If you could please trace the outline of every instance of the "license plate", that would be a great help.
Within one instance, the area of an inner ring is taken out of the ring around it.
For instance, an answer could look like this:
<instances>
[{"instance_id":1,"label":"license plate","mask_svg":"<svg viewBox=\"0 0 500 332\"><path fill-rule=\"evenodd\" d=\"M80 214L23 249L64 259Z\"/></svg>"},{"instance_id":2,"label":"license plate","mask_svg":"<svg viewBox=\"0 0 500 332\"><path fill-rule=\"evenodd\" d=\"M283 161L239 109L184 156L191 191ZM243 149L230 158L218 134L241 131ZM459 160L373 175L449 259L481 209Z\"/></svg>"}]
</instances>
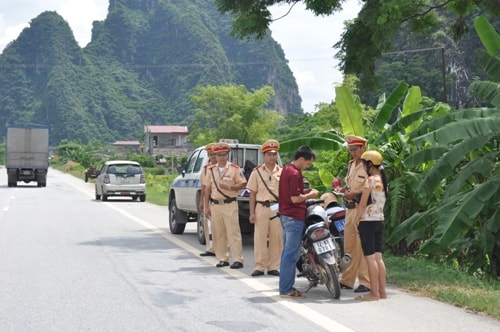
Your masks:
<instances>
[{"instance_id":1,"label":"license plate","mask_svg":"<svg viewBox=\"0 0 500 332\"><path fill-rule=\"evenodd\" d=\"M313 243L314 248L317 254L321 254L326 252L334 250L335 248L333 241L331 238L329 238L316 242Z\"/></svg>"},{"instance_id":2,"label":"license plate","mask_svg":"<svg viewBox=\"0 0 500 332\"><path fill-rule=\"evenodd\" d=\"M123 184L128 184L130 183L130 179L128 178L121 178L121 179L120 183Z\"/></svg>"}]
</instances>

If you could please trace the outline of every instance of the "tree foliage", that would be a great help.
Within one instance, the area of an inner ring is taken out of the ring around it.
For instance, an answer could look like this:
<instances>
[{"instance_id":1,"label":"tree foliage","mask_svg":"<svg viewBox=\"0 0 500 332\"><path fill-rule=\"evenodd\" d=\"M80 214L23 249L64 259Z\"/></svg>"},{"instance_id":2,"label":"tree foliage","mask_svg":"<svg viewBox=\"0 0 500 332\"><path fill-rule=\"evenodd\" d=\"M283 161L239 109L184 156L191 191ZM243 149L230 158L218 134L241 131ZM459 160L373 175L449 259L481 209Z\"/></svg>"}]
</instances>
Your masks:
<instances>
[{"instance_id":1,"label":"tree foliage","mask_svg":"<svg viewBox=\"0 0 500 332\"><path fill-rule=\"evenodd\" d=\"M190 140L197 146L217 141L222 138L237 139L243 143L260 143L270 138L269 134L282 118L277 112L266 108L275 91L268 85L249 93L243 85L215 86L210 85L197 88L191 99L196 108L191 110L193 121L190 133Z\"/></svg>"},{"instance_id":2,"label":"tree foliage","mask_svg":"<svg viewBox=\"0 0 500 332\"><path fill-rule=\"evenodd\" d=\"M359 13L357 18L345 24L344 32L339 43L335 45L340 51L337 56L341 63L340 66L346 74L354 74L361 78L363 85L372 88L380 83L375 75L376 61L384 53L390 51L393 47L393 39L397 33L403 27L416 34L428 34L439 27L440 18L438 13L448 12L454 17L445 28L445 34L452 36L457 40L467 32L470 27L469 22L465 18L468 14L478 9L486 11L495 17L500 16L500 7L497 0L479 0L475 1L453 0L375 0L373 1L363 1L363 6ZM340 10L344 0L278 0L262 1L258 0L248 1L216 0L218 8L223 13L228 12L232 13L233 23L232 34L240 38L244 38L254 35L261 38L267 34L270 23L274 20L268 8L274 5L282 4L291 6L291 11L296 3L303 2L307 9L318 15L330 15L336 11Z\"/></svg>"}]
</instances>

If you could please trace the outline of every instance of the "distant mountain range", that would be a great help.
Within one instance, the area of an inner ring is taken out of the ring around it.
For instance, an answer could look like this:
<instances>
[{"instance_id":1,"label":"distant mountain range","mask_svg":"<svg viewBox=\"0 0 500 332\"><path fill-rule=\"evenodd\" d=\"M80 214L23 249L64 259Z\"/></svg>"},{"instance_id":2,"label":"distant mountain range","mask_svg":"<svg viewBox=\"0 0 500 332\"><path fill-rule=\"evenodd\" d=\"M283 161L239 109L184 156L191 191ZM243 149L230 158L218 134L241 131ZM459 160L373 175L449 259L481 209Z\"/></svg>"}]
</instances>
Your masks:
<instances>
[{"instance_id":1,"label":"distant mountain range","mask_svg":"<svg viewBox=\"0 0 500 332\"><path fill-rule=\"evenodd\" d=\"M30 27L23 30L19 37L8 45L0 56L0 141L5 137L7 124L35 123L49 125L51 129L50 139L52 146L65 139L78 140L84 143L94 140L109 142L116 140L142 139L144 125L154 124L177 125L190 125L189 110L193 107L189 98L197 85L244 85L250 91L269 84L276 90L276 96L269 106L284 115L303 113L297 84L280 45L269 36L261 40L240 41L230 36L231 24L230 17L219 13L211 0L111 0L105 21L94 21L91 42L84 48L79 47L67 22L55 12L44 12L32 20Z\"/></svg>"}]
</instances>

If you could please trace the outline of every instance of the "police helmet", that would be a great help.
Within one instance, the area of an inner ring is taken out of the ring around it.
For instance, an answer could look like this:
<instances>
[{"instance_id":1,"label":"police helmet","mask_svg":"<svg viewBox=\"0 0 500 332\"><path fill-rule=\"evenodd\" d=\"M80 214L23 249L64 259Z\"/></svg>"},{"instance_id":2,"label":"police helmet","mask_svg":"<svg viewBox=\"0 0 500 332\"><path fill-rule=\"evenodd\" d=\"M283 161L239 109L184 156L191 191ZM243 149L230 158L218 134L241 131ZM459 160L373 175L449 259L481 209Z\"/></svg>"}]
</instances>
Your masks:
<instances>
[{"instance_id":1,"label":"police helmet","mask_svg":"<svg viewBox=\"0 0 500 332\"><path fill-rule=\"evenodd\" d=\"M331 203L337 203L337 199L336 199L335 195L330 192L326 192L328 193L325 193L319 198L325 202L322 205L324 209L327 209Z\"/></svg>"}]
</instances>

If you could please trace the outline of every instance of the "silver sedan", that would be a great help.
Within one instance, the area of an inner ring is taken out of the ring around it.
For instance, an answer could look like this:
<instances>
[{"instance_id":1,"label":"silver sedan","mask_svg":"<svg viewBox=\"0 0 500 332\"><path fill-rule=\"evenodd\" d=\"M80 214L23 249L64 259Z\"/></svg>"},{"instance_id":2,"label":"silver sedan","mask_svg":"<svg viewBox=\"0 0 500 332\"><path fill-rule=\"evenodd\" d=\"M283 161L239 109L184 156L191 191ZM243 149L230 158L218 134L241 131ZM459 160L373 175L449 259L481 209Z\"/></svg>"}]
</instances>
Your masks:
<instances>
[{"instance_id":1,"label":"silver sedan","mask_svg":"<svg viewBox=\"0 0 500 332\"><path fill-rule=\"evenodd\" d=\"M141 166L138 162L123 160L114 160L112 161L107 161L102 167L100 171L97 171L97 176L95 184L95 196L96 200L102 199L105 202L110 196L126 196L130 197L134 200L139 199L143 203L146 199L146 183L144 174Z\"/></svg>"}]
</instances>

